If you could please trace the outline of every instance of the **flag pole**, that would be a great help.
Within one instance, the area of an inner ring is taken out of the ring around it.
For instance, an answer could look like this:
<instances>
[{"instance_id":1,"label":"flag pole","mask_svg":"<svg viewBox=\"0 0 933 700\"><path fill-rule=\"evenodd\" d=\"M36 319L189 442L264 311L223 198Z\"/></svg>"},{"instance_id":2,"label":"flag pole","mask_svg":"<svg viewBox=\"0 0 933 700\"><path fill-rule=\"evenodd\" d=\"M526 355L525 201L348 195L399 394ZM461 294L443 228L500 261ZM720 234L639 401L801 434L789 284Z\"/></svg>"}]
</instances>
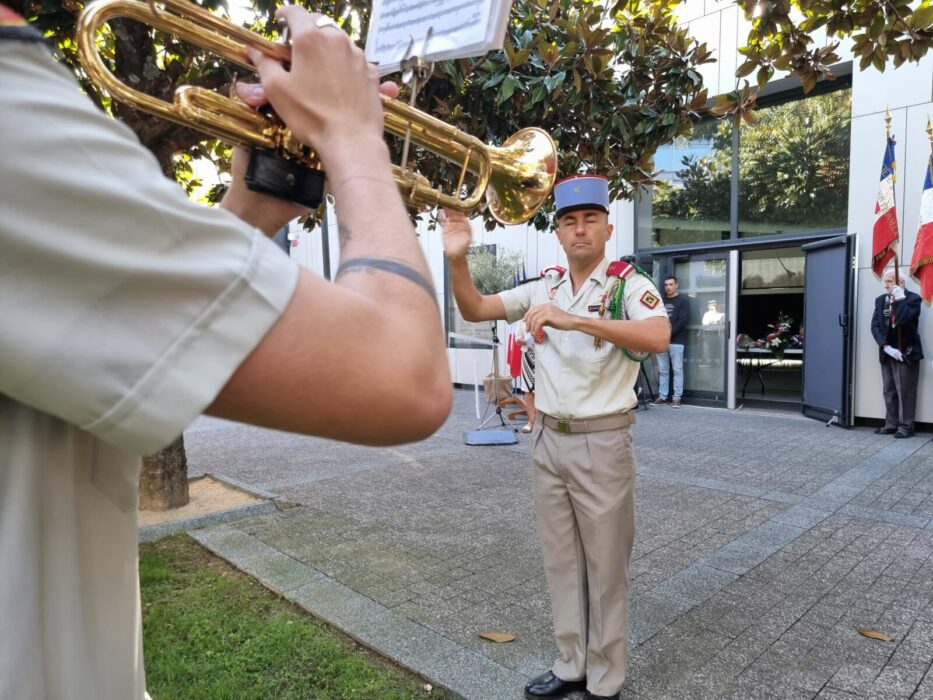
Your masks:
<instances>
[{"instance_id":1,"label":"flag pole","mask_svg":"<svg viewBox=\"0 0 933 700\"><path fill-rule=\"evenodd\" d=\"M886 146L890 143L891 135L891 123L892 119L889 107L887 105L885 114L886 134ZM901 285L899 274L899 257L896 249L894 252L894 268L895 284L899 286ZM894 160L895 166L893 176L892 183L896 183L896 160ZM895 217L896 215L896 208L895 210Z\"/></svg>"}]
</instances>

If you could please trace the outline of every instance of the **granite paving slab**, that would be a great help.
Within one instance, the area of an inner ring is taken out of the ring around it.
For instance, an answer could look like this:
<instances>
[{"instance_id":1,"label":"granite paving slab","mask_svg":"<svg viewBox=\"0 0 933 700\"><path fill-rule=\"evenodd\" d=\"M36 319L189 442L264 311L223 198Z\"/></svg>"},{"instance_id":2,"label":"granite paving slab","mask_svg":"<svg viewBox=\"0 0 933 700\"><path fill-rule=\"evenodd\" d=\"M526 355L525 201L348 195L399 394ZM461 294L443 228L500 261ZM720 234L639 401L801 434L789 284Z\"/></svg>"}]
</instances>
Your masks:
<instances>
[{"instance_id":1,"label":"granite paving slab","mask_svg":"<svg viewBox=\"0 0 933 700\"><path fill-rule=\"evenodd\" d=\"M933 698L933 443L925 433L903 441L876 435L867 427L844 430L795 415L686 407L679 411L661 408L639 412L633 431L638 461L636 484L636 540L630 570L630 661L624 698ZM211 471L265 491L291 507L193 531L198 541L300 605L401 664L469 699L519 699L524 681L548 669L556 653L552 637L550 603L535 529L527 435L511 446L466 446L462 434L478 425L471 391L457 391L452 416L438 433L418 443L387 448L368 448L206 419L198 419L185 435L192 475ZM896 639L885 643L858 635L856 627L884 629ZM517 639L500 645L479 638L479 631L508 632Z\"/></svg>"}]
</instances>

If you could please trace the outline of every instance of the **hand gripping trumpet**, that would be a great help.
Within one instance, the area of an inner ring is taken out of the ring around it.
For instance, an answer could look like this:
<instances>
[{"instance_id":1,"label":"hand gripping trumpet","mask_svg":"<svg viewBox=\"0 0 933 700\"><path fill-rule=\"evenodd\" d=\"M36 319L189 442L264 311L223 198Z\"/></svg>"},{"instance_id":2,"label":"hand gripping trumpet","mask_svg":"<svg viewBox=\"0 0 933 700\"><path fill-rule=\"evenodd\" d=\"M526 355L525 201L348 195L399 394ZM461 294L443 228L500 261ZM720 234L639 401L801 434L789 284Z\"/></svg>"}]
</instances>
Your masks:
<instances>
[{"instance_id":1,"label":"hand gripping trumpet","mask_svg":"<svg viewBox=\"0 0 933 700\"><path fill-rule=\"evenodd\" d=\"M81 61L92 82L108 91L112 98L141 110L200 131L232 145L242 145L253 151L246 179L249 186L314 208L321 202L324 176L311 144L301 144L275 114L263 114L238 101L196 86L178 87L172 103L138 92L116 78L98 53L96 37L102 25L114 18L134 19L214 53L245 68L254 70L247 55L251 47L287 65L292 51L287 44L276 43L217 16L186 0L95 0L84 9L78 23L77 40ZM393 165L395 182L408 205L419 210L439 206L473 214L488 206L493 217L503 224L517 224L532 218L550 193L556 176L557 157L554 142L546 132L535 127L523 129L509 137L501 147L492 147L467 134L404 103L382 96L385 130L402 137L410 133L413 143L459 166L459 180L452 194L446 194L412 170ZM472 188L465 193L463 185L468 173L472 176Z\"/></svg>"}]
</instances>

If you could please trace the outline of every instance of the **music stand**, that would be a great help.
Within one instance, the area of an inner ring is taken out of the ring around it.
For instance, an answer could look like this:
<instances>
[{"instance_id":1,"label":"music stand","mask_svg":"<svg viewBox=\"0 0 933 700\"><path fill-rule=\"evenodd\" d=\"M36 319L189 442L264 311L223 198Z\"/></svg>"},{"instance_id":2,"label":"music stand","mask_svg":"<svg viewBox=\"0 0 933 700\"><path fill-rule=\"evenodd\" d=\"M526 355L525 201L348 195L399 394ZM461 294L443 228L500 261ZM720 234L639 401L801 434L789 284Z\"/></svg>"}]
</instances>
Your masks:
<instances>
[{"instance_id":1,"label":"music stand","mask_svg":"<svg viewBox=\"0 0 933 700\"><path fill-rule=\"evenodd\" d=\"M501 445L516 444L518 440L515 434L518 430L514 425L503 413L498 395L499 347L500 342L497 332L497 321L491 321L493 358L493 391L495 407L495 412L487 417L477 428L464 434L464 442L468 445ZM491 429L486 427L498 417L500 425ZM504 431L503 428L510 428Z\"/></svg>"}]
</instances>

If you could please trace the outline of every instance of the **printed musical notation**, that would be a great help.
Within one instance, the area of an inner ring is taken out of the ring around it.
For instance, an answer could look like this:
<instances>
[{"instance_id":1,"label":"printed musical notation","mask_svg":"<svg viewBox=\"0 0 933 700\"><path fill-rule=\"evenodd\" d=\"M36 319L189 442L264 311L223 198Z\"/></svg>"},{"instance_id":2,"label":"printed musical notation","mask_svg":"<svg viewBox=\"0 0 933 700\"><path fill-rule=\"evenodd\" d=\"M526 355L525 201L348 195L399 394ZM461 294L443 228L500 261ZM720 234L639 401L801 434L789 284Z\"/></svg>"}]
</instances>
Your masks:
<instances>
[{"instance_id":1,"label":"printed musical notation","mask_svg":"<svg viewBox=\"0 0 933 700\"><path fill-rule=\"evenodd\" d=\"M399 70L400 61L412 55L431 61L479 55L487 51L501 47L512 0L374 0L366 49L367 60L378 63L382 75Z\"/></svg>"},{"instance_id":2,"label":"printed musical notation","mask_svg":"<svg viewBox=\"0 0 933 700\"><path fill-rule=\"evenodd\" d=\"M439 39L464 30L469 27L477 27L483 19L479 6L475 0L465 0L456 4L439 7L435 0L384 0L383 5L381 30L376 50L381 53L391 52L401 46L404 51L413 38L417 46L426 34L426 27L432 27L431 39Z\"/></svg>"}]
</instances>

